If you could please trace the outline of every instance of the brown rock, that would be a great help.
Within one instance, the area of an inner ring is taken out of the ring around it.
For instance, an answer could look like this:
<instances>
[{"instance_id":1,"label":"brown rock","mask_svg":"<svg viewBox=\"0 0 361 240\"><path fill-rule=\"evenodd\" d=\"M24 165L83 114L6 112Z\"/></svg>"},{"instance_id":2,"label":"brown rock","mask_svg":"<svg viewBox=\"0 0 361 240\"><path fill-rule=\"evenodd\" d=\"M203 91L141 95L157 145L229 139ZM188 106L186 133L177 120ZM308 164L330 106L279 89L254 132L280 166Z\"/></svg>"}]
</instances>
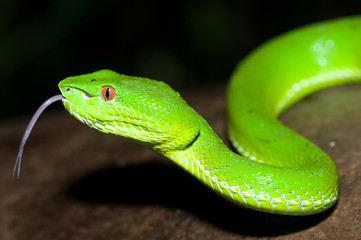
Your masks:
<instances>
[{"instance_id":1,"label":"brown rock","mask_svg":"<svg viewBox=\"0 0 361 240\"><path fill-rule=\"evenodd\" d=\"M14 119L0 123L0 197L0 239L11 240L30 239L34 240L49 239L55 240L66 239L201 239L267 239L271 236L275 239L361 239L361 139L361 85L350 85L322 91L302 101L281 117L282 121L312 140L327 152L334 160L339 170L341 194L337 205L327 212L307 217L294 217L273 215L241 209L228 203L169 161L151 151L126 140L92 130L78 122L65 112L53 113L45 113L35 127L25 148L20 180L14 179L11 175L19 143L28 119ZM218 134L225 140L225 128L224 85L190 90L182 94L190 104L205 117Z\"/></svg>"}]
</instances>

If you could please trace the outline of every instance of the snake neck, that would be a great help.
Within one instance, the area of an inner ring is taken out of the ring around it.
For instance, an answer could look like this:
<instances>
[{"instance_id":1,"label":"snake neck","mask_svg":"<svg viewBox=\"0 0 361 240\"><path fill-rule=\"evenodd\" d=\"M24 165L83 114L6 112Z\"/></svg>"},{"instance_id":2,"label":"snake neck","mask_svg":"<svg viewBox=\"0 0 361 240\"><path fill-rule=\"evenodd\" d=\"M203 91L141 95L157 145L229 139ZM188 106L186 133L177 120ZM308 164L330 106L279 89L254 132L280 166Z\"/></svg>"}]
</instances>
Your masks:
<instances>
[{"instance_id":1,"label":"snake neck","mask_svg":"<svg viewBox=\"0 0 361 240\"><path fill-rule=\"evenodd\" d=\"M223 160L230 159L241 159L242 157L232 152L223 142L216 134L204 119L199 116L198 120L199 122L199 130L198 134L192 142L187 146L183 148L169 151L162 154L182 167L193 175L198 168L202 168L204 170L209 170L214 168L213 164L220 164L219 167L223 167L223 165L227 165L227 162L222 162Z\"/></svg>"}]
</instances>

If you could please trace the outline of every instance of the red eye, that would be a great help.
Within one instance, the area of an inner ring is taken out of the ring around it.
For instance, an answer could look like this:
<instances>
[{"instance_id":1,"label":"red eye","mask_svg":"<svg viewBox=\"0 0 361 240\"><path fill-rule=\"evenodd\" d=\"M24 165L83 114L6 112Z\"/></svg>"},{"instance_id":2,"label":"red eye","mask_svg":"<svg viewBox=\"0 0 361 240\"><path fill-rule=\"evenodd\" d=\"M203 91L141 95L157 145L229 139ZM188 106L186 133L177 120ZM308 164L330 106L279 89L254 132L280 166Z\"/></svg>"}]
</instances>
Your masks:
<instances>
[{"instance_id":1,"label":"red eye","mask_svg":"<svg viewBox=\"0 0 361 240\"><path fill-rule=\"evenodd\" d=\"M112 86L106 85L107 86L103 86L100 91L100 96L101 96L103 100L107 101L111 101L115 99L116 95L116 91Z\"/></svg>"}]
</instances>

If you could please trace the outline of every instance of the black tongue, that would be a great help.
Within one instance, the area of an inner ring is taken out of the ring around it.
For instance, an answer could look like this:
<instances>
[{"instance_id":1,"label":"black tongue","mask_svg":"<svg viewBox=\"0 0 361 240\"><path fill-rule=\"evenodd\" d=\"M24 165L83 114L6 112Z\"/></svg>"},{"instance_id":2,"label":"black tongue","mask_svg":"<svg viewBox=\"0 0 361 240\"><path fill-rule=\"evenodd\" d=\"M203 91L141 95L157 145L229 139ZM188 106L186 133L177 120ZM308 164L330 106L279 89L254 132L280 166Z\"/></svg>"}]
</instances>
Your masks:
<instances>
[{"instance_id":1,"label":"black tongue","mask_svg":"<svg viewBox=\"0 0 361 240\"><path fill-rule=\"evenodd\" d=\"M13 176L15 176L19 179L20 171L21 160L22 156L24 147L27 140L33 127L41 114L49 105L57 101L65 99L63 95L59 94L52 97L48 99L41 105L40 106L34 114L29 123L26 129L20 144L18 153L15 165L13 171Z\"/></svg>"}]
</instances>

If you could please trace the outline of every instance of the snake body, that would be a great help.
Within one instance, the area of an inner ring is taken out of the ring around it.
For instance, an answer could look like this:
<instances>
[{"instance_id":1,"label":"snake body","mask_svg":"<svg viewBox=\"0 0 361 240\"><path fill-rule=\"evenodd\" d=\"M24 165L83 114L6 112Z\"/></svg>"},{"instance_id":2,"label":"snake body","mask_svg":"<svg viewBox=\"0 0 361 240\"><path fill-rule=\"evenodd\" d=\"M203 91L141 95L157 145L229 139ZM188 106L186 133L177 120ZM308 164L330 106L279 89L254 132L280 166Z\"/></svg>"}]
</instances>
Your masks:
<instances>
[{"instance_id":1,"label":"snake body","mask_svg":"<svg viewBox=\"0 0 361 240\"><path fill-rule=\"evenodd\" d=\"M184 101L179 94L165 83L144 78L122 75L110 70L101 70L93 73L70 77L63 80L58 84L63 96L59 97L70 114L91 127L106 133L110 133L131 139L169 158L223 197L248 208L276 214L301 215L316 214L329 208L336 202L338 195L338 177L337 170L332 160L320 148L282 124L276 117L292 104L308 94L325 87L343 83L361 80L361 17L350 17L315 24L298 29L277 37L258 48L241 62L233 74L227 91L228 131L231 142L240 155L230 150L214 132L205 120Z\"/></svg>"}]
</instances>

